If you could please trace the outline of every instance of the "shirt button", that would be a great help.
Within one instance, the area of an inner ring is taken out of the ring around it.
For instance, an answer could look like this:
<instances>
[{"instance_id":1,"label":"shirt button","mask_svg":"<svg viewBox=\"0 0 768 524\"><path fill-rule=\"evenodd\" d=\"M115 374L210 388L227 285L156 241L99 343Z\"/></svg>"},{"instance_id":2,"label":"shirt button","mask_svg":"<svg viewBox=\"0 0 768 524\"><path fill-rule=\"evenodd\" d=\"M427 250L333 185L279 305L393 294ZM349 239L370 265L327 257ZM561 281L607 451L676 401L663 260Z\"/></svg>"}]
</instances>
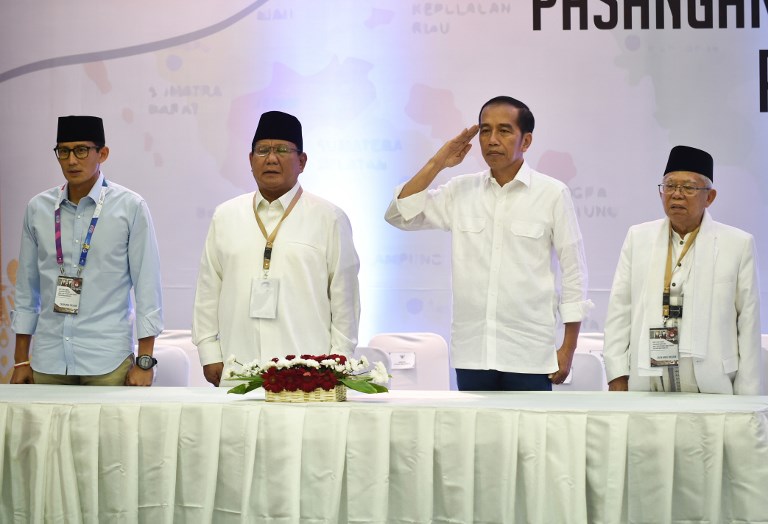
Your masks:
<instances>
[{"instance_id":1,"label":"shirt button","mask_svg":"<svg viewBox=\"0 0 768 524\"><path fill-rule=\"evenodd\" d=\"M68 341L69 341L69 337L65 337L65 340Z\"/></svg>"},{"instance_id":2,"label":"shirt button","mask_svg":"<svg viewBox=\"0 0 768 524\"><path fill-rule=\"evenodd\" d=\"M684 242L682 239L679 243L679 245L683 245L684 243Z\"/></svg>"},{"instance_id":3,"label":"shirt button","mask_svg":"<svg viewBox=\"0 0 768 524\"><path fill-rule=\"evenodd\" d=\"M676 283L673 283L671 284L673 288L674 287L676 286Z\"/></svg>"}]
</instances>

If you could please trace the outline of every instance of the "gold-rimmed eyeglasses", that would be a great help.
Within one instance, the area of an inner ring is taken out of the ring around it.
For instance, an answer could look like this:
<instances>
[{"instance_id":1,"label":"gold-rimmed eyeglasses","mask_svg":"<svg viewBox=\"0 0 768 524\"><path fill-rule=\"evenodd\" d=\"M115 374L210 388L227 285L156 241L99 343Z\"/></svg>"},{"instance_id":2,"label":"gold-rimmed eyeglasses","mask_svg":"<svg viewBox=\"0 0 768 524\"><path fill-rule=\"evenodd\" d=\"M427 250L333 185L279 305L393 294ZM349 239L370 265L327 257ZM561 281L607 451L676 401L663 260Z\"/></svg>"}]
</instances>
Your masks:
<instances>
[{"instance_id":1,"label":"gold-rimmed eyeglasses","mask_svg":"<svg viewBox=\"0 0 768 524\"><path fill-rule=\"evenodd\" d=\"M253 152L255 156L262 157L266 157L272 152L279 156L284 156L290 153L298 152L298 149L294 148L284 145L279 145L277 146L258 146L254 148Z\"/></svg>"},{"instance_id":2,"label":"gold-rimmed eyeglasses","mask_svg":"<svg viewBox=\"0 0 768 524\"><path fill-rule=\"evenodd\" d=\"M709 190L713 188L709 187L698 187L689 185L673 184L659 184L658 186L660 194L665 194L670 195L675 193L678 189L682 195L687 196L694 196L699 191Z\"/></svg>"}]
</instances>

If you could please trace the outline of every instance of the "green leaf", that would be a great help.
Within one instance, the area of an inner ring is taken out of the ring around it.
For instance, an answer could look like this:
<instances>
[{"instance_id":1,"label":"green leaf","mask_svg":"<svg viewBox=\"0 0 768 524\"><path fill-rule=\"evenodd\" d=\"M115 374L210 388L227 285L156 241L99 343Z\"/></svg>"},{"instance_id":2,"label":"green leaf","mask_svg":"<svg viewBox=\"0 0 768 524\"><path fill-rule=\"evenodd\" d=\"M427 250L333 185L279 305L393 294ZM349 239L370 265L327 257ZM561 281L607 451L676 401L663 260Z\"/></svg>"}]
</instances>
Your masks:
<instances>
[{"instance_id":1,"label":"green leaf","mask_svg":"<svg viewBox=\"0 0 768 524\"><path fill-rule=\"evenodd\" d=\"M367 394L371 394L379 392L374 386L373 384L368 381L356 379L348 378L341 378L340 382L347 386L349 388Z\"/></svg>"},{"instance_id":2,"label":"green leaf","mask_svg":"<svg viewBox=\"0 0 768 524\"><path fill-rule=\"evenodd\" d=\"M260 377L255 377L249 382L241 384L230 389L227 393L240 394L244 394L259 388L263 386L263 379Z\"/></svg>"},{"instance_id":3,"label":"green leaf","mask_svg":"<svg viewBox=\"0 0 768 524\"><path fill-rule=\"evenodd\" d=\"M230 394L245 394L246 392L246 388L247 388L249 384L245 383L243 383L228 390L227 393Z\"/></svg>"}]
</instances>

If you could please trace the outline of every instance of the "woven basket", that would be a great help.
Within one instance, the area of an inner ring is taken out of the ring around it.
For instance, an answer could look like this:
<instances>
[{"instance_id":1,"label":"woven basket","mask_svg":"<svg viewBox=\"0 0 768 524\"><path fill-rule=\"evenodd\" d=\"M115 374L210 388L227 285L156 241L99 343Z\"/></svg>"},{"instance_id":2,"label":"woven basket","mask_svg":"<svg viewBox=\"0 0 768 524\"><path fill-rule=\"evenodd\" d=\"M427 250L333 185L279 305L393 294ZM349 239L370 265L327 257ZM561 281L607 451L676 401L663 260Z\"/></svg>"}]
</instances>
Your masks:
<instances>
[{"instance_id":1,"label":"woven basket","mask_svg":"<svg viewBox=\"0 0 768 524\"><path fill-rule=\"evenodd\" d=\"M287 402L292 403L315 402L341 402L346 400L346 386L342 385L338 385L332 390L325 390L321 388L317 388L311 392L305 392L300 390L296 391L288 391L284 390L279 393L265 391L265 398L267 402Z\"/></svg>"}]
</instances>

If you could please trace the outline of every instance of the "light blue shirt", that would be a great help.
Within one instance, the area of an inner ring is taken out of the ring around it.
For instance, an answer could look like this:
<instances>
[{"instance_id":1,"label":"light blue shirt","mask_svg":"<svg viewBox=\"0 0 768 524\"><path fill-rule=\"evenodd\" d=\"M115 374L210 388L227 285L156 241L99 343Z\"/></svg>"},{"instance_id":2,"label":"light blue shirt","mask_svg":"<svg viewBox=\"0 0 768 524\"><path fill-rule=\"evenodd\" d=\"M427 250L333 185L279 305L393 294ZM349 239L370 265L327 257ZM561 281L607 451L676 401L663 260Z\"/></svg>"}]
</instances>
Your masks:
<instances>
[{"instance_id":1,"label":"light blue shirt","mask_svg":"<svg viewBox=\"0 0 768 524\"><path fill-rule=\"evenodd\" d=\"M81 248L98 201L104 179L102 172L90 192L76 204L69 201L66 189L60 196L60 185L35 196L27 206L24 219L15 297L15 309L12 313L12 329L18 334L34 334L30 359L33 370L47 374L100 375L114 371L134 350L134 320L138 338L159 335L163 328L159 254L154 230L148 207L141 196L108 180L103 208L91 240L91 246L81 275L83 282L78 315L53 312L54 296L60 269L57 263L54 233L54 206L61 199L61 238L65 275L76 276ZM135 310L131 296L133 287L136 300Z\"/></svg>"}]
</instances>

